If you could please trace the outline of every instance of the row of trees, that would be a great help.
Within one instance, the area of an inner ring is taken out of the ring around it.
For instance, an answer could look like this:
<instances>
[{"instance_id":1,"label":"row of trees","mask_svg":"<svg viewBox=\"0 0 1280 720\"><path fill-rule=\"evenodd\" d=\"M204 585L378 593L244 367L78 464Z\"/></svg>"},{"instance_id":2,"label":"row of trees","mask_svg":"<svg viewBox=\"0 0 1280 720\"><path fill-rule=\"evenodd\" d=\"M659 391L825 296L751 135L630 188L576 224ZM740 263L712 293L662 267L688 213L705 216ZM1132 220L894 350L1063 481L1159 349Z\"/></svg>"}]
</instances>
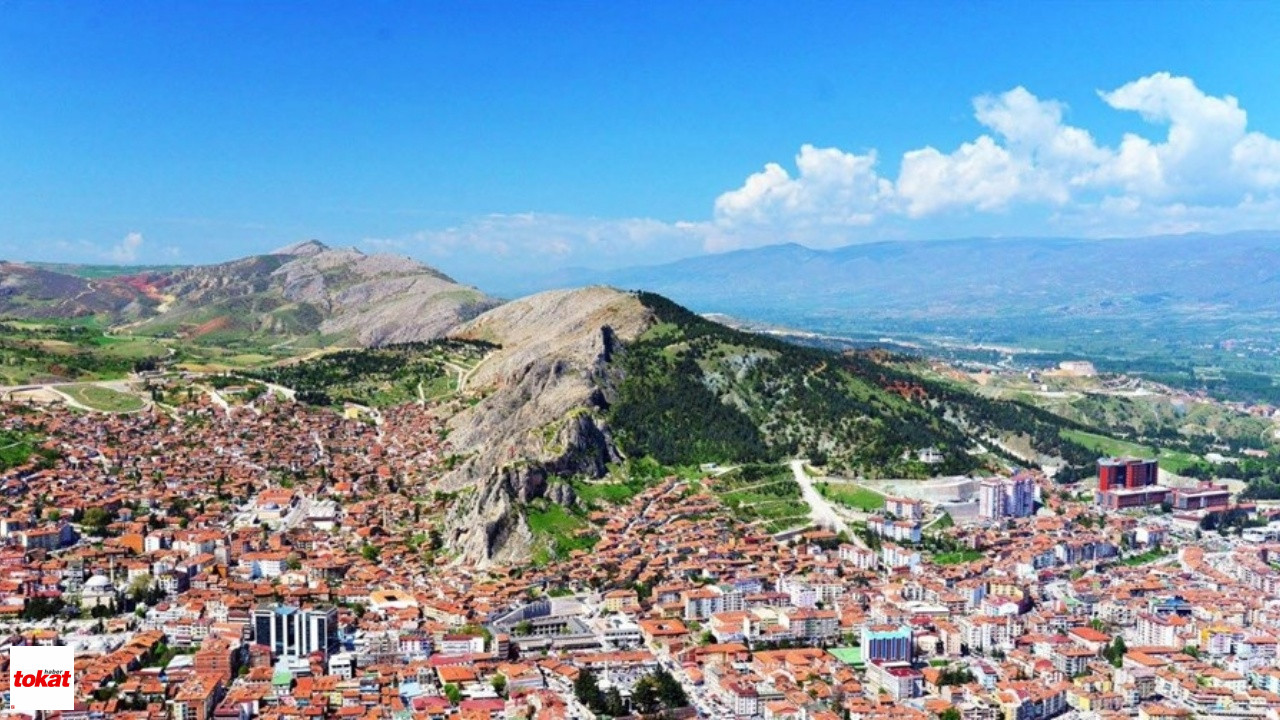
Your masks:
<instances>
[{"instance_id":1,"label":"row of trees","mask_svg":"<svg viewBox=\"0 0 1280 720\"><path fill-rule=\"evenodd\" d=\"M611 717L623 717L633 712L645 715L653 714L665 710L674 710L688 706L688 698L681 684L665 669L661 668L637 681L631 692L631 708L627 709L626 702L616 685L605 691L601 690L594 672L588 668L583 668L574 683L575 698L594 713Z\"/></svg>"}]
</instances>

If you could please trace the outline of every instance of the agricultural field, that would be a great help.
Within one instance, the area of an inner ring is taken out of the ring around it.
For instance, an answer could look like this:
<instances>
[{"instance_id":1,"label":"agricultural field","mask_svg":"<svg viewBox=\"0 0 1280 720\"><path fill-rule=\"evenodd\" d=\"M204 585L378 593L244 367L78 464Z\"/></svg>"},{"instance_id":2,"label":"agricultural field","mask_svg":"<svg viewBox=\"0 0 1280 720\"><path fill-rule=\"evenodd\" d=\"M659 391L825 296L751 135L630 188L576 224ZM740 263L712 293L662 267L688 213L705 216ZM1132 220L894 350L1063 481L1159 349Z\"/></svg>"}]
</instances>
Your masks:
<instances>
[{"instance_id":1,"label":"agricultural field","mask_svg":"<svg viewBox=\"0 0 1280 720\"><path fill-rule=\"evenodd\" d=\"M152 367L170 355L169 347L157 339L108 334L90 320L79 323L64 321L0 321L0 385L40 384L54 382L115 379L124 377L134 370Z\"/></svg>"}]
</instances>

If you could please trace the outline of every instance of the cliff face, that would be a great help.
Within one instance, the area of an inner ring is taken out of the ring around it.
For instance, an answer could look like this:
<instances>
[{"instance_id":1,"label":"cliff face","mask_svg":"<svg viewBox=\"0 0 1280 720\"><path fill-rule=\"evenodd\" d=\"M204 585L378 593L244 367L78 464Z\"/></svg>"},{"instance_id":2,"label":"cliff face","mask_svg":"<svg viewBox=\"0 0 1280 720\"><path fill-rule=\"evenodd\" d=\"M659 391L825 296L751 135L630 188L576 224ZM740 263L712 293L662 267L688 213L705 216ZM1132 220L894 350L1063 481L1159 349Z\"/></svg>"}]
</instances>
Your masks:
<instances>
[{"instance_id":1,"label":"cliff face","mask_svg":"<svg viewBox=\"0 0 1280 720\"><path fill-rule=\"evenodd\" d=\"M546 293L510 303L480 316L454 333L455 337L486 340L503 346L474 371L466 389L481 393L483 400L450 419L450 441L456 451L468 458L441 481L444 489L476 488L451 511L448 534L452 546L473 562L527 559L534 539L525 522L524 503L551 494L551 500L570 506L574 501L571 488L553 479L578 475L598 477L605 473L607 464L620 459L604 415L609 403L619 352L653 322L650 313L630 295L606 288Z\"/></svg>"}]
</instances>

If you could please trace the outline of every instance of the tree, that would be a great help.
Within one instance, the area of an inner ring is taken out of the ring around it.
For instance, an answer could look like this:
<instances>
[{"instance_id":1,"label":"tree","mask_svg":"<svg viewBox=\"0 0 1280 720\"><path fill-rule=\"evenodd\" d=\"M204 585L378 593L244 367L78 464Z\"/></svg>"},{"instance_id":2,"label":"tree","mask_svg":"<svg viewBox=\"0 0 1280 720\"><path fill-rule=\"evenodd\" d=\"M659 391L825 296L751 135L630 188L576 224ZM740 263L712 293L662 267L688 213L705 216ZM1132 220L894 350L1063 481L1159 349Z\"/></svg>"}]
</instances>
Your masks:
<instances>
[{"instance_id":1,"label":"tree","mask_svg":"<svg viewBox=\"0 0 1280 720\"><path fill-rule=\"evenodd\" d=\"M657 710L660 704L660 699L657 684L652 676L644 676L634 687L632 693L632 700L633 708L643 714L648 714Z\"/></svg>"},{"instance_id":2,"label":"tree","mask_svg":"<svg viewBox=\"0 0 1280 720\"><path fill-rule=\"evenodd\" d=\"M939 686L945 686L964 685L973 682L975 678L970 670L966 667L952 667L948 666L943 668L940 674L938 682Z\"/></svg>"},{"instance_id":3,"label":"tree","mask_svg":"<svg viewBox=\"0 0 1280 720\"><path fill-rule=\"evenodd\" d=\"M600 691L597 680L593 672L587 668L582 668L574 682L574 693L579 702L589 707L594 704L599 702Z\"/></svg>"},{"instance_id":4,"label":"tree","mask_svg":"<svg viewBox=\"0 0 1280 720\"><path fill-rule=\"evenodd\" d=\"M447 683L443 688L443 693L452 705L456 706L460 704L462 697L461 691L457 685L452 683Z\"/></svg>"},{"instance_id":5,"label":"tree","mask_svg":"<svg viewBox=\"0 0 1280 720\"><path fill-rule=\"evenodd\" d=\"M671 709L686 707L688 703L687 696L681 684L664 668L660 668L652 674L657 688L659 699L664 707Z\"/></svg>"},{"instance_id":6,"label":"tree","mask_svg":"<svg viewBox=\"0 0 1280 720\"><path fill-rule=\"evenodd\" d=\"M1124 656L1127 651L1126 644L1122 637L1116 636L1110 646L1104 649L1103 655L1113 666L1118 668L1122 666Z\"/></svg>"},{"instance_id":7,"label":"tree","mask_svg":"<svg viewBox=\"0 0 1280 720\"><path fill-rule=\"evenodd\" d=\"M60 598L50 598L38 596L27 600L22 613L22 619L27 620L42 620L56 615L64 608L64 601Z\"/></svg>"},{"instance_id":8,"label":"tree","mask_svg":"<svg viewBox=\"0 0 1280 720\"><path fill-rule=\"evenodd\" d=\"M938 715L938 720L962 720L962 716L959 710L954 707L949 707Z\"/></svg>"},{"instance_id":9,"label":"tree","mask_svg":"<svg viewBox=\"0 0 1280 720\"><path fill-rule=\"evenodd\" d=\"M380 549L376 546L369 544L365 544L360 551L361 554L364 559L372 563L376 563L380 556Z\"/></svg>"},{"instance_id":10,"label":"tree","mask_svg":"<svg viewBox=\"0 0 1280 720\"><path fill-rule=\"evenodd\" d=\"M501 696L505 695L507 684L507 679L504 674L498 673L493 676L491 680L492 687L497 694Z\"/></svg>"},{"instance_id":11,"label":"tree","mask_svg":"<svg viewBox=\"0 0 1280 720\"><path fill-rule=\"evenodd\" d=\"M110 514L103 508L99 507L94 507L85 510L81 522L82 526L89 532L96 535L100 535L104 533L111 520Z\"/></svg>"},{"instance_id":12,"label":"tree","mask_svg":"<svg viewBox=\"0 0 1280 720\"><path fill-rule=\"evenodd\" d=\"M143 600L152 586L152 576L149 574L143 574L135 577L130 583L127 589L127 594L131 600L137 602Z\"/></svg>"},{"instance_id":13,"label":"tree","mask_svg":"<svg viewBox=\"0 0 1280 720\"><path fill-rule=\"evenodd\" d=\"M604 704L605 708L605 714L614 717L626 716L627 712L625 702L618 688L615 686L609 689L605 696Z\"/></svg>"}]
</instances>

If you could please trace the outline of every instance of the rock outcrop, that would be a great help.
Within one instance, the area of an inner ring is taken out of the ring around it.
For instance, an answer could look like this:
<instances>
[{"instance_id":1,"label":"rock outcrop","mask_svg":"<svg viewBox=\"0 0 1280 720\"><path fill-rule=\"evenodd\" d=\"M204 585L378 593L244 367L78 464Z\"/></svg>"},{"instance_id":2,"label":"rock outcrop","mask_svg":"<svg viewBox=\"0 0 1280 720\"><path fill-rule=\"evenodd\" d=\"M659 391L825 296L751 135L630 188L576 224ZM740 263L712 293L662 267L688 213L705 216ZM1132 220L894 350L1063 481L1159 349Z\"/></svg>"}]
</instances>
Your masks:
<instances>
[{"instance_id":1,"label":"rock outcrop","mask_svg":"<svg viewBox=\"0 0 1280 720\"><path fill-rule=\"evenodd\" d=\"M568 506L577 501L570 486L554 479L580 475L600 477L609 463L620 459L605 417L616 376L616 357L653 322L651 314L632 296L606 287L544 293L510 303L482 315L453 333L454 337L484 340L503 346L473 371L467 390L481 394L484 399L450 419L450 441L455 451L468 458L442 480L444 489L477 488L451 512L448 535L453 546L472 562L505 561L527 557L533 537L524 521L524 503L543 497Z\"/></svg>"}]
</instances>

